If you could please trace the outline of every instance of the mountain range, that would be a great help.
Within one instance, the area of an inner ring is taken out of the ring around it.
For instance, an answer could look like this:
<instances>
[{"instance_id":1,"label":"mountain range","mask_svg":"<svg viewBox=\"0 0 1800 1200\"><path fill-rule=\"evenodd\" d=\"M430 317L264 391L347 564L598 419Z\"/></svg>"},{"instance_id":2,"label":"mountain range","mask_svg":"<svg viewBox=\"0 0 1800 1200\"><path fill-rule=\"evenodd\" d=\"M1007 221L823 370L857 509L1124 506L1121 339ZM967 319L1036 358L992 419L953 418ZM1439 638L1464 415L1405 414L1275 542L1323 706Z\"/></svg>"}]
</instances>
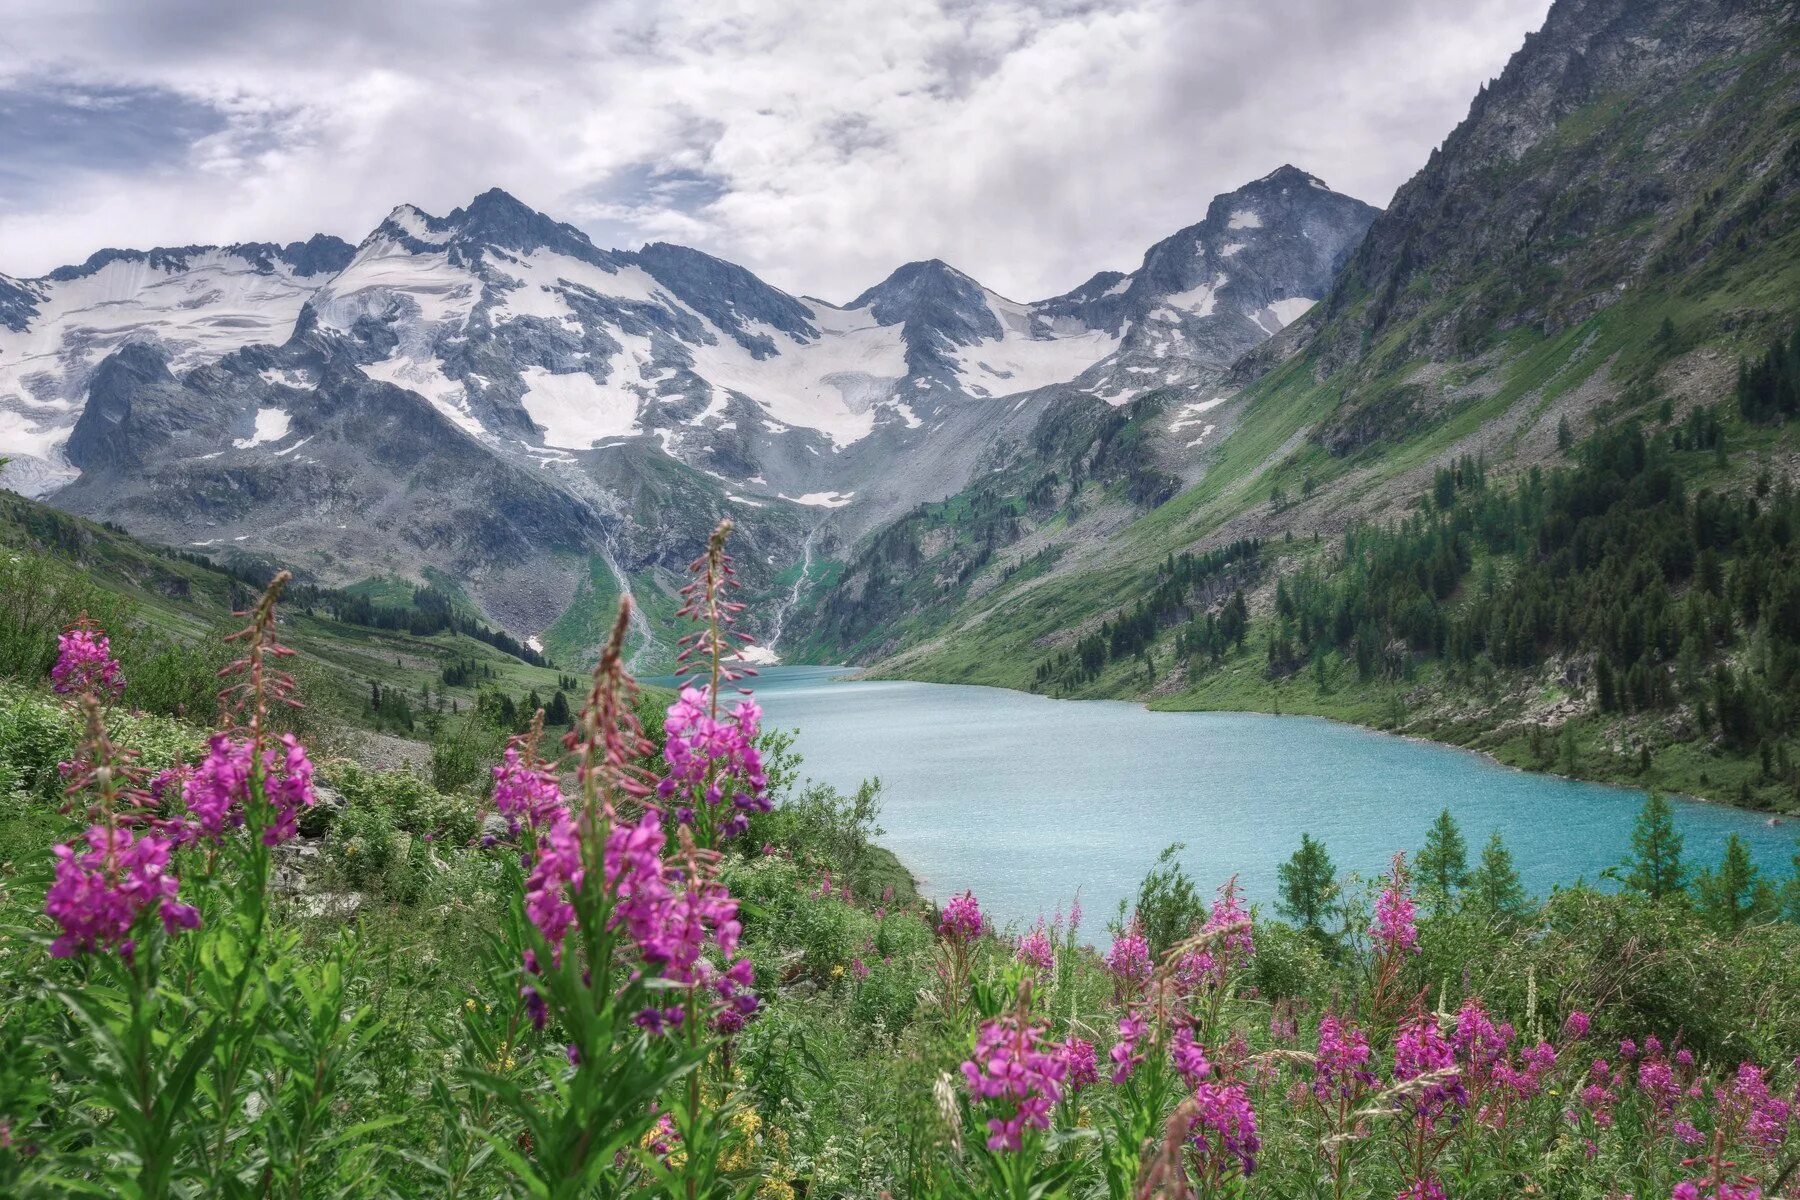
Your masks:
<instances>
[{"instance_id":1,"label":"mountain range","mask_svg":"<svg viewBox=\"0 0 1800 1200\"><path fill-rule=\"evenodd\" d=\"M495 620L576 660L592 649L595 619L622 589L638 596L643 647L666 646L676 576L720 516L736 518L744 575L753 590L798 595L810 557L838 552L919 504L951 495L1010 456L1050 410L1067 404L1106 414L1154 391L1209 395L1241 356L1293 322L1322 296L1378 212L1290 165L1213 200L1202 220L1152 246L1134 272L1103 271L1061 297L1016 303L939 260L909 263L844 305L783 293L741 267L686 247L655 242L635 252L599 249L587 236L495 188L442 218L402 204L355 246L323 234L303 243L107 250L33 280L0 276L0 448L7 486L164 543L234 561L277 561L332 585L389 575L449 583Z\"/></svg>"}]
</instances>

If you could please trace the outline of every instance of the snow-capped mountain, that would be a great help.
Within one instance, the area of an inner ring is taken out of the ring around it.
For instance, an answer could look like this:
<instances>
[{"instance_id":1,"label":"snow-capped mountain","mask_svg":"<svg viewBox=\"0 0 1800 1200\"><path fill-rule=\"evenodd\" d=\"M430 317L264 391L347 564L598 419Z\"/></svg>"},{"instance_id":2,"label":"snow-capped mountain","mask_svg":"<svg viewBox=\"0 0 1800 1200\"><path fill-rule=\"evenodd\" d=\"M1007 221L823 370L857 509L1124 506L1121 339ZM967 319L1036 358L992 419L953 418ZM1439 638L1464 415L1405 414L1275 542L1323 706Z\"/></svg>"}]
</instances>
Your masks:
<instances>
[{"instance_id":1,"label":"snow-capped mountain","mask_svg":"<svg viewBox=\"0 0 1800 1200\"><path fill-rule=\"evenodd\" d=\"M92 375L109 354L127 344L158 345L175 371L195 367L248 344L285 342L308 296L348 261L351 248L338 239L320 235L305 243L163 248L146 252L103 250L79 266L63 267L40 279L23 281L0 277L0 450L14 458L6 481L33 491L49 490L73 477L60 451L84 405Z\"/></svg>"},{"instance_id":2,"label":"snow-capped mountain","mask_svg":"<svg viewBox=\"0 0 1800 1200\"><path fill-rule=\"evenodd\" d=\"M1047 403L1085 395L1120 403L1146 388L1210 383L1237 354L1289 322L1321 293L1376 211L1289 167L1214 201L1204 221L1155 246L1132 274L1104 273L1069 294L1031 304L1006 299L941 261L909 263L843 306L776 290L741 267L677 245L611 251L496 188L441 218L401 205L355 247L322 235L306 243L105 252L36 280L0 279L0 456L12 457L4 482L172 543L269 554L334 579L435 567L457 573L495 617L531 634L555 619L603 559L620 588L685 562L718 515L738 516L750 581L774 580L825 522L839 539L963 486L991 453L1026 436Z\"/></svg>"},{"instance_id":3,"label":"snow-capped mountain","mask_svg":"<svg viewBox=\"0 0 1800 1200\"><path fill-rule=\"evenodd\" d=\"M1286 164L1269 175L1212 200L1205 219L1153 245L1132 274L1102 273L1067 295L1033 306L1043 316L1117 334L1119 350L1080 376L1079 383L1110 403L1120 404L1157 387L1176 385L1203 388L1215 383L1234 360L1303 315L1321 297L1380 209L1330 190L1324 181Z\"/></svg>"}]
</instances>

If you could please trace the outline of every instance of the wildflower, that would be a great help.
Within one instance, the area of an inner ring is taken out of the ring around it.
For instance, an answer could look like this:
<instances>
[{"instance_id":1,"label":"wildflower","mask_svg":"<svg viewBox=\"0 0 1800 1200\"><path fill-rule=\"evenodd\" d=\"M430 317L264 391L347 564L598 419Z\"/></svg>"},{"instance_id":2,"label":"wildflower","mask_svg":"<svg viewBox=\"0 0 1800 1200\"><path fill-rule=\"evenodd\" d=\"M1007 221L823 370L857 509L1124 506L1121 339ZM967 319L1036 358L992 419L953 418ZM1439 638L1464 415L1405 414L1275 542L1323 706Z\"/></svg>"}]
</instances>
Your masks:
<instances>
[{"instance_id":1,"label":"wildflower","mask_svg":"<svg viewBox=\"0 0 1800 1200\"><path fill-rule=\"evenodd\" d=\"M1195 949L1183 953L1176 963L1173 974L1178 989L1184 995L1194 995L1207 985L1222 980L1224 973L1221 961L1206 949Z\"/></svg>"},{"instance_id":2,"label":"wildflower","mask_svg":"<svg viewBox=\"0 0 1800 1200\"><path fill-rule=\"evenodd\" d=\"M1415 922L1415 909L1408 888L1403 855L1396 855L1388 882L1377 900L1375 923L1370 933L1380 951L1387 955L1418 951L1418 933Z\"/></svg>"},{"instance_id":3,"label":"wildflower","mask_svg":"<svg viewBox=\"0 0 1800 1200\"><path fill-rule=\"evenodd\" d=\"M1207 1163L1206 1172L1214 1178L1224 1178L1228 1164L1235 1166L1239 1174L1246 1177L1254 1172L1260 1141L1255 1113L1243 1084L1235 1082L1201 1082L1196 1089L1193 1143Z\"/></svg>"},{"instance_id":4,"label":"wildflower","mask_svg":"<svg viewBox=\"0 0 1800 1200\"><path fill-rule=\"evenodd\" d=\"M251 741L219 732L210 739L208 755L183 785L182 793L190 813L188 835L219 839L227 831L244 825L251 792L253 750ZM272 746L263 753L263 792L270 806L269 818L260 835L264 844L274 846L291 839L297 832L297 810L315 804L313 769L304 748L291 733L281 737L278 749Z\"/></svg>"},{"instance_id":5,"label":"wildflower","mask_svg":"<svg viewBox=\"0 0 1800 1200\"><path fill-rule=\"evenodd\" d=\"M91 695L104 700L117 700L125 687L121 666L111 655L109 637L85 615L58 637L58 658L51 671L52 690L61 695Z\"/></svg>"},{"instance_id":6,"label":"wildflower","mask_svg":"<svg viewBox=\"0 0 1800 1200\"><path fill-rule=\"evenodd\" d=\"M855 957L851 965L851 975L858 980L866 980L870 974L870 969L861 957Z\"/></svg>"},{"instance_id":7,"label":"wildflower","mask_svg":"<svg viewBox=\"0 0 1800 1200\"><path fill-rule=\"evenodd\" d=\"M1105 960L1107 967L1114 977L1118 988L1123 995L1133 992L1149 980L1153 970L1147 940L1135 926L1114 940Z\"/></svg>"},{"instance_id":8,"label":"wildflower","mask_svg":"<svg viewBox=\"0 0 1800 1200\"><path fill-rule=\"evenodd\" d=\"M533 732L515 737L506 749L501 763L493 768L493 800L496 809L507 816L512 829L516 832L521 821L531 829L547 827L566 807L556 776L547 765L534 761L536 736L541 730L541 723L534 721Z\"/></svg>"},{"instance_id":9,"label":"wildflower","mask_svg":"<svg viewBox=\"0 0 1800 1200\"><path fill-rule=\"evenodd\" d=\"M1460 1074L1456 1070L1455 1052L1439 1031L1435 1019L1421 1014L1401 1029L1395 1041L1395 1078L1402 1082L1427 1076L1430 1080L1416 1093L1401 1102L1427 1129L1454 1109L1468 1106L1469 1098Z\"/></svg>"},{"instance_id":10,"label":"wildflower","mask_svg":"<svg viewBox=\"0 0 1800 1200\"><path fill-rule=\"evenodd\" d=\"M1255 953L1254 941L1249 913L1242 906L1238 894L1236 877L1232 876L1219 890L1219 897L1212 903L1210 915L1202 931L1219 935L1221 974L1229 958L1246 959Z\"/></svg>"},{"instance_id":11,"label":"wildflower","mask_svg":"<svg viewBox=\"0 0 1800 1200\"><path fill-rule=\"evenodd\" d=\"M1328 1014L1320 1021L1312 1087L1315 1096L1322 1104L1352 1098L1358 1089L1372 1087L1377 1082L1376 1077L1368 1068L1372 1055L1366 1036L1359 1028L1339 1021L1336 1016Z\"/></svg>"},{"instance_id":12,"label":"wildflower","mask_svg":"<svg viewBox=\"0 0 1800 1200\"><path fill-rule=\"evenodd\" d=\"M1446 1193L1439 1181L1434 1176L1427 1176L1414 1181L1396 1195L1396 1200L1446 1200Z\"/></svg>"},{"instance_id":13,"label":"wildflower","mask_svg":"<svg viewBox=\"0 0 1800 1200\"><path fill-rule=\"evenodd\" d=\"M1682 1095L1682 1089L1669 1064L1659 1059L1647 1058L1638 1065L1637 1076L1638 1088L1653 1104L1657 1113L1665 1118L1672 1114Z\"/></svg>"},{"instance_id":14,"label":"wildflower","mask_svg":"<svg viewBox=\"0 0 1800 1200\"><path fill-rule=\"evenodd\" d=\"M1212 1072L1212 1067L1201 1045L1195 1040L1191 1029L1184 1024L1176 1030L1170 1050L1171 1059L1181 1077L1190 1088L1195 1087Z\"/></svg>"},{"instance_id":15,"label":"wildflower","mask_svg":"<svg viewBox=\"0 0 1800 1200\"><path fill-rule=\"evenodd\" d=\"M170 843L150 833L140 836L121 826L94 825L84 835L89 848L78 852L71 844L53 847L56 860L54 880L46 895L45 911L63 930L50 949L53 956L63 957L117 947L129 959L134 945L129 936L141 913L155 906L167 932L199 925L198 911L175 900L180 881L168 871Z\"/></svg>"},{"instance_id":16,"label":"wildflower","mask_svg":"<svg viewBox=\"0 0 1800 1200\"><path fill-rule=\"evenodd\" d=\"M261 835L264 844L272 846L284 843L298 834L298 809L312 806L315 802L312 765L304 748L293 734L284 734L281 739L280 768L278 772L265 772L266 795L271 806L271 820Z\"/></svg>"},{"instance_id":17,"label":"wildflower","mask_svg":"<svg viewBox=\"0 0 1800 1200\"><path fill-rule=\"evenodd\" d=\"M953 897L945 906L941 913L938 929L939 934L952 940L965 943L972 941L981 933L983 919L979 904L969 890L960 895Z\"/></svg>"},{"instance_id":18,"label":"wildflower","mask_svg":"<svg viewBox=\"0 0 1800 1200\"><path fill-rule=\"evenodd\" d=\"M1065 1082L1072 1093L1098 1082L1098 1068L1095 1048L1092 1043L1076 1037L1071 1037L1057 1047L1057 1052L1063 1061L1065 1068Z\"/></svg>"},{"instance_id":19,"label":"wildflower","mask_svg":"<svg viewBox=\"0 0 1800 1200\"><path fill-rule=\"evenodd\" d=\"M1562 1029L1562 1034L1565 1040L1572 1041L1580 1040L1586 1036L1590 1027L1590 1017L1585 1011L1575 1010L1569 1013L1564 1022Z\"/></svg>"},{"instance_id":20,"label":"wildflower","mask_svg":"<svg viewBox=\"0 0 1800 1200\"><path fill-rule=\"evenodd\" d=\"M1741 1064L1733 1078L1718 1090L1715 1101L1718 1111L1718 1123L1727 1129L1740 1130L1745 1141L1767 1154L1778 1150L1786 1138L1790 1109L1787 1101L1773 1094L1766 1081L1762 1068L1747 1062Z\"/></svg>"},{"instance_id":21,"label":"wildflower","mask_svg":"<svg viewBox=\"0 0 1800 1200\"><path fill-rule=\"evenodd\" d=\"M1054 968L1054 951L1050 937L1041 918L1037 926L1030 932L1021 938L1016 953L1016 959L1038 971L1047 972Z\"/></svg>"},{"instance_id":22,"label":"wildflower","mask_svg":"<svg viewBox=\"0 0 1800 1200\"><path fill-rule=\"evenodd\" d=\"M761 709L747 696L736 703L729 715L718 716L718 703L710 691L687 686L666 714L664 756L671 770L658 786L659 795L669 799L681 788L698 789L709 807L716 808L728 800L740 814L768 811L767 781L755 741L760 731Z\"/></svg>"},{"instance_id":23,"label":"wildflower","mask_svg":"<svg viewBox=\"0 0 1800 1200\"><path fill-rule=\"evenodd\" d=\"M972 1057L961 1065L965 1084L973 1099L1010 1102L1010 1106L988 1120L988 1150L1020 1150L1025 1129L1047 1129L1051 1108L1060 1100L1067 1064L1055 1047L1045 1048L1039 1044L1044 1027L1015 1012L982 1023Z\"/></svg>"},{"instance_id":24,"label":"wildflower","mask_svg":"<svg viewBox=\"0 0 1800 1200\"><path fill-rule=\"evenodd\" d=\"M1138 1042L1147 1031L1147 1024L1141 1016L1128 1012L1118 1020L1118 1040L1109 1052L1109 1056L1114 1065L1110 1078L1114 1085L1123 1084L1143 1059L1143 1054L1138 1051Z\"/></svg>"},{"instance_id":25,"label":"wildflower","mask_svg":"<svg viewBox=\"0 0 1800 1200\"><path fill-rule=\"evenodd\" d=\"M1478 1000L1469 1000L1460 1009L1451 1036L1451 1043L1464 1077L1480 1091L1493 1075L1496 1066L1505 1054L1513 1034L1511 1024L1495 1025Z\"/></svg>"}]
</instances>

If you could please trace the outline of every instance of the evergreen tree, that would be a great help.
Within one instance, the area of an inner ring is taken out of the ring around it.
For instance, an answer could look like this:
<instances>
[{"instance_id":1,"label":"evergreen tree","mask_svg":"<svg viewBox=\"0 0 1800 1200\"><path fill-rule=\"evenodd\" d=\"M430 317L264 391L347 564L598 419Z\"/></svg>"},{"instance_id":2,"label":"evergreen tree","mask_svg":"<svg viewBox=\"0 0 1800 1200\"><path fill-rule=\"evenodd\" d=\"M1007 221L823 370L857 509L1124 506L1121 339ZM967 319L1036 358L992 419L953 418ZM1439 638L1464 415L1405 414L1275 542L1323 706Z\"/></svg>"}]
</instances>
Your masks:
<instances>
[{"instance_id":1,"label":"evergreen tree","mask_svg":"<svg viewBox=\"0 0 1800 1200\"><path fill-rule=\"evenodd\" d=\"M1416 857L1415 864L1422 893L1433 913L1440 916L1451 908L1455 892L1469 882L1466 843L1449 810L1444 808L1426 836L1425 846Z\"/></svg>"},{"instance_id":2,"label":"evergreen tree","mask_svg":"<svg viewBox=\"0 0 1800 1200\"><path fill-rule=\"evenodd\" d=\"M1280 890L1277 910L1283 918L1322 938L1325 934L1324 923L1337 892L1336 869L1324 845L1303 833L1300 847L1288 861L1277 868Z\"/></svg>"},{"instance_id":3,"label":"evergreen tree","mask_svg":"<svg viewBox=\"0 0 1800 1200\"><path fill-rule=\"evenodd\" d=\"M1157 960L1173 946L1193 932L1194 926L1204 918L1207 910L1191 878L1178 861L1178 855L1185 847L1185 843L1173 843L1162 851L1154 866L1141 883L1135 911L1153 958Z\"/></svg>"},{"instance_id":4,"label":"evergreen tree","mask_svg":"<svg viewBox=\"0 0 1800 1200\"><path fill-rule=\"evenodd\" d=\"M1478 867L1469 877L1467 885L1467 900L1486 916L1507 918L1519 916L1527 908L1527 897L1511 855L1504 845L1500 832L1496 829L1485 844Z\"/></svg>"},{"instance_id":5,"label":"evergreen tree","mask_svg":"<svg viewBox=\"0 0 1800 1200\"><path fill-rule=\"evenodd\" d=\"M1702 871L1696 881L1701 911L1723 931L1736 932L1753 921L1767 919L1776 908L1774 892L1750 858L1748 847L1735 832L1728 837L1724 854L1717 871Z\"/></svg>"},{"instance_id":6,"label":"evergreen tree","mask_svg":"<svg viewBox=\"0 0 1800 1200\"><path fill-rule=\"evenodd\" d=\"M1624 880L1628 886L1656 902L1682 893L1685 884L1685 870L1681 861L1684 839L1674 826L1672 805L1658 793L1652 792L1647 798L1634 827L1631 838L1634 855Z\"/></svg>"}]
</instances>

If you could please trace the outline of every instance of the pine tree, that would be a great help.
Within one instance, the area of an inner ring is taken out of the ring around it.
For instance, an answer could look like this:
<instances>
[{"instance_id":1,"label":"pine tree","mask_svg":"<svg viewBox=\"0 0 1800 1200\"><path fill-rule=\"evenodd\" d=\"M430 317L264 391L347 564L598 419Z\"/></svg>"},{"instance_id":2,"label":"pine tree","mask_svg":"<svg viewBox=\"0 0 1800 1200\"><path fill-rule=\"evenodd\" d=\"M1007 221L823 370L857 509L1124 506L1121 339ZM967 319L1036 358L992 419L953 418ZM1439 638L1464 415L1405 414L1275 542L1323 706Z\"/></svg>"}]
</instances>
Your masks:
<instances>
[{"instance_id":1,"label":"pine tree","mask_svg":"<svg viewBox=\"0 0 1800 1200\"><path fill-rule=\"evenodd\" d=\"M1735 832L1728 837L1723 857L1717 871L1702 871L1696 883L1701 911L1722 930L1736 932L1754 920L1765 919L1775 910L1774 891L1750 858L1748 847Z\"/></svg>"},{"instance_id":2,"label":"pine tree","mask_svg":"<svg viewBox=\"0 0 1800 1200\"><path fill-rule=\"evenodd\" d=\"M1628 886L1656 902L1681 893L1685 884L1685 872L1681 859L1684 838L1674 827L1672 805L1658 793L1652 792L1646 800L1632 832L1633 857L1624 881Z\"/></svg>"},{"instance_id":3,"label":"pine tree","mask_svg":"<svg viewBox=\"0 0 1800 1200\"><path fill-rule=\"evenodd\" d=\"M1455 891L1467 884L1469 876L1466 843L1449 810L1444 808L1427 834L1425 845L1416 858L1415 865L1423 896L1434 914L1441 915L1452 907Z\"/></svg>"},{"instance_id":4,"label":"pine tree","mask_svg":"<svg viewBox=\"0 0 1800 1200\"><path fill-rule=\"evenodd\" d=\"M1527 908L1527 897L1509 851L1504 846L1500 832L1496 829L1485 844L1479 865L1469 878L1467 886L1467 898L1480 912L1491 917L1517 917Z\"/></svg>"},{"instance_id":5,"label":"pine tree","mask_svg":"<svg viewBox=\"0 0 1800 1200\"><path fill-rule=\"evenodd\" d=\"M1276 867L1281 891L1277 909L1284 918L1319 937L1324 937L1324 922L1337 891L1335 867L1324 845L1303 833L1300 847L1287 862Z\"/></svg>"}]
</instances>

